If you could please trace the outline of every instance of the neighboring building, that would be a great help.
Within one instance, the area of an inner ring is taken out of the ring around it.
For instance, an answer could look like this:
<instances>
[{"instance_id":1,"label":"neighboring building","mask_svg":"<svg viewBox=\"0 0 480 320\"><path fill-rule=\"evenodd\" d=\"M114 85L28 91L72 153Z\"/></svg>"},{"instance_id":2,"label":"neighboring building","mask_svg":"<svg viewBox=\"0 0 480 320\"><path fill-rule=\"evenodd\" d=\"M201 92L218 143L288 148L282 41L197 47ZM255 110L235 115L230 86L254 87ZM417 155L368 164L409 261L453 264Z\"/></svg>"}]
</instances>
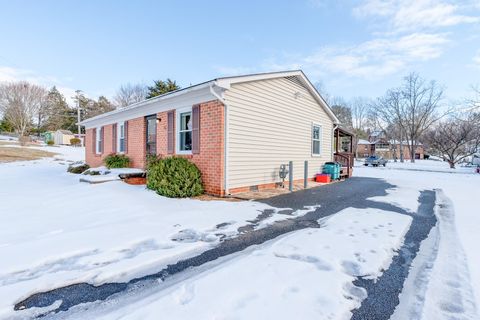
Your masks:
<instances>
[{"instance_id":1,"label":"neighboring building","mask_svg":"<svg viewBox=\"0 0 480 320\"><path fill-rule=\"evenodd\" d=\"M134 167L143 168L147 154L155 154L163 157L175 155L187 158L198 166L201 172L206 193L222 195L276 186L280 181L279 167L293 160L293 180L303 180L305 159L309 161L309 178L320 172L324 163L334 159L334 127L339 121L301 70L240 76L219 78L147 100L82 121L86 131L86 161L90 166L95 167L102 165L104 157L112 153L123 153L129 156ZM346 137L343 132L337 137ZM351 175L351 160L348 172Z\"/></svg>"},{"instance_id":2,"label":"neighboring building","mask_svg":"<svg viewBox=\"0 0 480 320\"><path fill-rule=\"evenodd\" d=\"M399 159L402 151L404 159L409 160L410 158L409 141L403 141L401 145L399 140L388 140L385 133L382 131L374 131L369 136L368 140L360 139L357 144L357 155L364 158L373 155L381 156L387 159ZM425 151L422 143L417 143L415 150L415 159L424 159Z\"/></svg>"},{"instance_id":3,"label":"neighboring building","mask_svg":"<svg viewBox=\"0 0 480 320\"><path fill-rule=\"evenodd\" d=\"M54 134L56 134L52 131L47 131L42 134L43 136L44 142L47 143L49 142L47 141L54 141Z\"/></svg>"},{"instance_id":4,"label":"neighboring building","mask_svg":"<svg viewBox=\"0 0 480 320\"><path fill-rule=\"evenodd\" d=\"M71 131L67 130L59 129L54 132L53 139L55 145L70 145L70 139L75 138L75 137Z\"/></svg>"}]
</instances>

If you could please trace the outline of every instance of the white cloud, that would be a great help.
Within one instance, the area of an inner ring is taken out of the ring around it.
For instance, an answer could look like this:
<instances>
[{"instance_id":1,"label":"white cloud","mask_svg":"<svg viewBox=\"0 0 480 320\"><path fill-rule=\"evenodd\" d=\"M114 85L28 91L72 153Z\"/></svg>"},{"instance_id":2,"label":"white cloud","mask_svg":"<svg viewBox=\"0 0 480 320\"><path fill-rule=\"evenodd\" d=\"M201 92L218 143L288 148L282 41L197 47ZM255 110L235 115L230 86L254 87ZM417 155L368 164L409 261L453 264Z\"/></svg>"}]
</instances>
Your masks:
<instances>
[{"instance_id":1,"label":"white cloud","mask_svg":"<svg viewBox=\"0 0 480 320\"><path fill-rule=\"evenodd\" d=\"M47 76L39 75L31 70L22 69L5 66L0 66L0 82L27 81L34 84L43 86L49 88L55 85L60 92L66 97L67 103L72 104L74 103L72 98L75 94L75 89L64 86L61 81L57 78L52 76Z\"/></svg>"},{"instance_id":2,"label":"white cloud","mask_svg":"<svg viewBox=\"0 0 480 320\"><path fill-rule=\"evenodd\" d=\"M320 76L328 73L351 77L357 77L369 79L378 78L401 71L413 64L436 58L442 54L448 41L445 34L414 33L406 36L391 38L378 38L355 45L349 46L323 46L311 54L299 56L282 57L280 62L274 59L270 59L262 63L259 71L265 71L301 69L306 69L311 74Z\"/></svg>"},{"instance_id":3,"label":"white cloud","mask_svg":"<svg viewBox=\"0 0 480 320\"><path fill-rule=\"evenodd\" d=\"M464 14L462 12L474 7L471 2L461 1L452 2L429 0L365 0L363 3L353 9L354 15L361 18L385 18L392 32L402 32L415 30L417 32L420 30L446 27L468 23L475 23L480 22L480 18L478 14Z\"/></svg>"}]
</instances>

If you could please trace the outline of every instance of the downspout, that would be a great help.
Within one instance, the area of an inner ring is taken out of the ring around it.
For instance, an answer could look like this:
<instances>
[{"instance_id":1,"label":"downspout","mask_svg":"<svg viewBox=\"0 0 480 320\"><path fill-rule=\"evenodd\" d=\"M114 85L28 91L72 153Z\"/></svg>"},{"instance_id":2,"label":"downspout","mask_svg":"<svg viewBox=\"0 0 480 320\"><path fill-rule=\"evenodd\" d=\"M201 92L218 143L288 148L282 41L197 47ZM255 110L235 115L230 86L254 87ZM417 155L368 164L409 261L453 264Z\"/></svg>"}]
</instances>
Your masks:
<instances>
[{"instance_id":1,"label":"downspout","mask_svg":"<svg viewBox=\"0 0 480 320\"><path fill-rule=\"evenodd\" d=\"M334 156L335 140L336 136L335 135L335 131L338 127L339 126L335 124L332 130L332 140L331 149L332 161L334 161ZM338 144L338 141L337 142Z\"/></svg>"},{"instance_id":2,"label":"downspout","mask_svg":"<svg viewBox=\"0 0 480 320\"><path fill-rule=\"evenodd\" d=\"M224 106L224 191L225 195L229 195L228 180L228 106L224 98L219 95L213 88L214 84L212 83L209 88L212 95L213 95L220 101L221 101Z\"/></svg>"}]
</instances>

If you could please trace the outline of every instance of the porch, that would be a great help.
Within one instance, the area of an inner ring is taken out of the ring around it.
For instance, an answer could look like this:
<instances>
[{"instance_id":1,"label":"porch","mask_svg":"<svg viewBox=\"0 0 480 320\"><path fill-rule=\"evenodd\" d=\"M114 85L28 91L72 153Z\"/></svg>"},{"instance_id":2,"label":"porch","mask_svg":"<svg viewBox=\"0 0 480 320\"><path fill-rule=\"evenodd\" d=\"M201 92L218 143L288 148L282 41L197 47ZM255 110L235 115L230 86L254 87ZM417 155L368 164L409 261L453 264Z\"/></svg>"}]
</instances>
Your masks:
<instances>
[{"instance_id":1,"label":"porch","mask_svg":"<svg viewBox=\"0 0 480 320\"><path fill-rule=\"evenodd\" d=\"M354 134L348 130L340 127L336 127L334 131L334 144L335 150L334 157L334 161L340 163L342 167L341 166L340 178L348 178L352 176L353 172L354 159L353 148L353 140Z\"/></svg>"}]
</instances>

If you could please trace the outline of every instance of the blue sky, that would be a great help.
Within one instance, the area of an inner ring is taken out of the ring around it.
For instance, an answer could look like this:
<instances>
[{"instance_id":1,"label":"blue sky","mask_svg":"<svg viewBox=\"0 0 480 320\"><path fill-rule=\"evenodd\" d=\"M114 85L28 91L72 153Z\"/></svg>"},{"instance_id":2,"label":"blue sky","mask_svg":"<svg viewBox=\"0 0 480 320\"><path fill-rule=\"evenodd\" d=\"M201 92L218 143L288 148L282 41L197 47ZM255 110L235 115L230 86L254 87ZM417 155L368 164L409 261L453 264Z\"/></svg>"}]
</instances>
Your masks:
<instances>
[{"instance_id":1,"label":"blue sky","mask_svg":"<svg viewBox=\"0 0 480 320\"><path fill-rule=\"evenodd\" d=\"M333 95L349 98L356 96L374 97L380 95L388 88L399 84L402 77L411 71L419 72L423 77L436 80L445 85L448 98L456 100L471 93L470 86L480 84L480 0L453 1L413 0L382 1L376 0L344 1L303 0L293 1L91 1L22 1L0 0L0 81L27 80L47 86L56 85L68 96L79 88L92 98L102 94L110 98L121 84L143 82L149 84L155 79L171 78L184 86L228 75L302 68L313 83L321 82L324 89Z\"/></svg>"}]
</instances>

